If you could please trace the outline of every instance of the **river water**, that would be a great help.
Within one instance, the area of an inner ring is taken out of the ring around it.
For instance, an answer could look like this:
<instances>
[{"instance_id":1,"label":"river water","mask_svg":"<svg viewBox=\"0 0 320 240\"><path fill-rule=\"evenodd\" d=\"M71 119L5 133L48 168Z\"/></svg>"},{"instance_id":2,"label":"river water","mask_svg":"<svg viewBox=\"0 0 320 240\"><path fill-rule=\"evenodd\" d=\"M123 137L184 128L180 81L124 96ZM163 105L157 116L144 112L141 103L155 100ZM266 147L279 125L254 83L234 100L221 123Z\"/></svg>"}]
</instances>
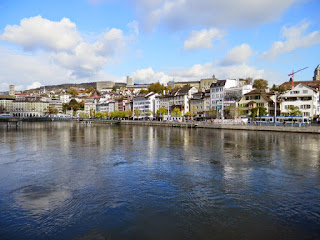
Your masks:
<instances>
[{"instance_id":1,"label":"river water","mask_svg":"<svg viewBox=\"0 0 320 240\"><path fill-rule=\"evenodd\" d=\"M6 125L0 125L0 239L320 239L320 136L307 134L239 131L206 129L190 129L159 127L97 125L88 126L76 123L51 122L53 123L23 123L21 127L7 129Z\"/></svg>"}]
</instances>

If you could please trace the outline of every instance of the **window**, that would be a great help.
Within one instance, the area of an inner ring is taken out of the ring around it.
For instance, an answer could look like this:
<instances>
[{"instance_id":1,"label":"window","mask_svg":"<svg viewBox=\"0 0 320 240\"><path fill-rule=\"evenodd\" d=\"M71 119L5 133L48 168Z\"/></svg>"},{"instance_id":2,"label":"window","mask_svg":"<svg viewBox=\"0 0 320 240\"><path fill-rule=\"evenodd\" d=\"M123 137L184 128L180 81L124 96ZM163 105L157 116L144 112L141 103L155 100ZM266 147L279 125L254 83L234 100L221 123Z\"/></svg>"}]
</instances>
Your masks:
<instances>
[{"instance_id":1,"label":"window","mask_svg":"<svg viewBox=\"0 0 320 240\"><path fill-rule=\"evenodd\" d=\"M303 90L303 93L306 94L308 93L308 90Z\"/></svg>"}]
</instances>

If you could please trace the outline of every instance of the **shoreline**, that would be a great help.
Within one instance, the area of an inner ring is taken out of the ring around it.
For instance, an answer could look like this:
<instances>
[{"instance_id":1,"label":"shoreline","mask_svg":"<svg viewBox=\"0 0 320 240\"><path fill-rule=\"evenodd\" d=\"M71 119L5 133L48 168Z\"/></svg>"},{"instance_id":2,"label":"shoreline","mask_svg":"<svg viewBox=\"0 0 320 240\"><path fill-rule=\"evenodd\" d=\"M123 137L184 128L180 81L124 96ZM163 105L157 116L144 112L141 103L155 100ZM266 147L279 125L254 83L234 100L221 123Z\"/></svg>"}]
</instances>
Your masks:
<instances>
[{"instance_id":1,"label":"shoreline","mask_svg":"<svg viewBox=\"0 0 320 240\"><path fill-rule=\"evenodd\" d=\"M135 121L121 120L120 125L130 125L153 126L164 126L169 127L192 128L200 128L215 129L234 130L257 131L280 132L304 133L320 134L320 126L297 127L287 126L266 126L264 125L260 126L252 125L246 124L248 125L228 124L214 124L206 122L195 122L191 123L181 122L173 122L151 121Z\"/></svg>"}]
</instances>

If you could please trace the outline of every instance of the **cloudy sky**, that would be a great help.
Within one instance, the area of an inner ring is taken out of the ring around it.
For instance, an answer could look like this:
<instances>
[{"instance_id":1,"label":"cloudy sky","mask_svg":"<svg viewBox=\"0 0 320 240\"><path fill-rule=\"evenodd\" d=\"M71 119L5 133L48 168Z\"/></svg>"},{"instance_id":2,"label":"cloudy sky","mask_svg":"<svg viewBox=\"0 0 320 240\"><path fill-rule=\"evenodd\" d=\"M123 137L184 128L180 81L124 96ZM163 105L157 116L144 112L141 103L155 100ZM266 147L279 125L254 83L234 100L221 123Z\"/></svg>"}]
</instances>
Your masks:
<instances>
[{"instance_id":1,"label":"cloudy sky","mask_svg":"<svg viewBox=\"0 0 320 240\"><path fill-rule=\"evenodd\" d=\"M267 79L270 85L279 84L289 79L288 74L293 70L309 67L295 75L295 80L312 80L313 71L320 62L320 4L319 0L177 0L32 0L25 1L13 0L0 0L0 90L8 90L9 84L14 84L18 90L53 84L90 82L95 81L124 81L126 76L133 76L135 83L149 83L159 81L164 84L171 80L180 81L195 81L215 75L218 79L251 77Z\"/></svg>"}]
</instances>

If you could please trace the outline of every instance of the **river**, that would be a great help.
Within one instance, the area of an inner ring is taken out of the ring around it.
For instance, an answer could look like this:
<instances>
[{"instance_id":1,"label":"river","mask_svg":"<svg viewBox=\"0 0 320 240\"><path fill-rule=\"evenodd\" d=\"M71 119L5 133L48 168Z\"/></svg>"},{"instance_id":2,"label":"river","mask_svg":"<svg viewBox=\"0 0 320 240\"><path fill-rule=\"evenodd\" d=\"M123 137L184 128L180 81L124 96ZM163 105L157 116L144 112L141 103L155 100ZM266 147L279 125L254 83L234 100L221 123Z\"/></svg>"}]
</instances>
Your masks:
<instances>
[{"instance_id":1,"label":"river","mask_svg":"<svg viewBox=\"0 0 320 240\"><path fill-rule=\"evenodd\" d=\"M189 129L162 127L95 125L89 126L77 123L52 122L48 123L24 123L18 128L7 128L5 124L0 125L0 239L263 239L320 239L320 135L305 134L204 129Z\"/></svg>"}]
</instances>

